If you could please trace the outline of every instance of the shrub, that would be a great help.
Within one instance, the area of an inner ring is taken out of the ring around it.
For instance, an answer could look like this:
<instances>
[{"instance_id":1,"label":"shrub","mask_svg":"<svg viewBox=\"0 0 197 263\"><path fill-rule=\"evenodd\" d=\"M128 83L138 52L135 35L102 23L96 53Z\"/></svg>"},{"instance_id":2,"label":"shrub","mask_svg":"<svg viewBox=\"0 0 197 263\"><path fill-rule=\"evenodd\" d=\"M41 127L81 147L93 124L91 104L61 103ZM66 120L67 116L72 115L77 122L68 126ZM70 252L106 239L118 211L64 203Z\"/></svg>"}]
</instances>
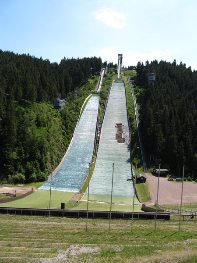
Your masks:
<instances>
[{"instance_id":1,"label":"shrub","mask_svg":"<svg viewBox=\"0 0 197 263\"><path fill-rule=\"evenodd\" d=\"M46 174L48 173L43 172L39 172L36 177L37 179L37 181L42 182L46 180L48 175Z\"/></svg>"},{"instance_id":2,"label":"shrub","mask_svg":"<svg viewBox=\"0 0 197 263\"><path fill-rule=\"evenodd\" d=\"M193 181L191 176L188 176L187 179L187 181Z\"/></svg>"},{"instance_id":3,"label":"shrub","mask_svg":"<svg viewBox=\"0 0 197 263\"><path fill-rule=\"evenodd\" d=\"M14 184L20 183L24 183L25 179L25 175L22 174L22 173L18 173L16 174L11 177L10 178Z\"/></svg>"}]
</instances>

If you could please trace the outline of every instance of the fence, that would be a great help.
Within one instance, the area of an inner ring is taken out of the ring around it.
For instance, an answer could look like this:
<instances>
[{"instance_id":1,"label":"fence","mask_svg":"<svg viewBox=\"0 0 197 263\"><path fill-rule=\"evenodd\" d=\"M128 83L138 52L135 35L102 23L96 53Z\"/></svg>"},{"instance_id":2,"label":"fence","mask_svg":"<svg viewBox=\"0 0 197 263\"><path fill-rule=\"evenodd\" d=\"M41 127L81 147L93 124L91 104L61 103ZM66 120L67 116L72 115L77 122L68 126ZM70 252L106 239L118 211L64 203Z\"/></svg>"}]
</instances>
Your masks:
<instances>
[{"instance_id":1,"label":"fence","mask_svg":"<svg viewBox=\"0 0 197 263\"><path fill-rule=\"evenodd\" d=\"M3 214L27 215L36 216L57 216L61 217L78 218L87 218L87 214L89 219L110 219L108 218L115 219L151 219L170 220L170 213L165 213L145 212L120 212L112 211L114 212L106 211L96 211L88 210L90 211L82 210L75 210L53 209L44 209L22 208L14 208L6 207L4 208L0 207L0 213Z\"/></svg>"}]
</instances>

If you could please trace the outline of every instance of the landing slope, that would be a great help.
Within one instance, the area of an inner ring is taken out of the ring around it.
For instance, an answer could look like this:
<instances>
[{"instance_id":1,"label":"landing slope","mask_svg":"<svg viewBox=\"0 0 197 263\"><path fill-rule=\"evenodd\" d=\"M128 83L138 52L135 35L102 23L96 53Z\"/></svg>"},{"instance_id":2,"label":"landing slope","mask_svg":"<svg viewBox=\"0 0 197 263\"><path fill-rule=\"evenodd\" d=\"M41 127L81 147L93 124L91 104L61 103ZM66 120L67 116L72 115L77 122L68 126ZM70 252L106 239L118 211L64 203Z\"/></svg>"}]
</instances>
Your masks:
<instances>
[{"instance_id":1,"label":"landing slope","mask_svg":"<svg viewBox=\"0 0 197 263\"><path fill-rule=\"evenodd\" d=\"M99 146L96 163L93 175L89 187L90 195L111 195L112 175L112 166L114 162L114 175L113 192L113 196L118 196L133 197L134 195L133 186L131 181L127 181L128 178L131 178L131 174L130 153L128 145L129 141L129 132L127 116L126 105L125 90L124 83L119 81L113 83L111 89L106 110L102 127ZM116 135L118 131L117 124L122 124L122 136L126 141L122 143L119 143L116 138Z\"/></svg>"},{"instance_id":2,"label":"landing slope","mask_svg":"<svg viewBox=\"0 0 197 263\"><path fill-rule=\"evenodd\" d=\"M93 152L96 126L98 111L99 100L98 96L92 96L89 100L76 127L71 143L63 160L61 164L54 175L51 184L51 188L52 190L72 192L78 192L82 186L85 179L88 173L88 168L91 161ZM45 190L49 190L50 186L50 182L46 182L40 189Z\"/></svg>"}]
</instances>

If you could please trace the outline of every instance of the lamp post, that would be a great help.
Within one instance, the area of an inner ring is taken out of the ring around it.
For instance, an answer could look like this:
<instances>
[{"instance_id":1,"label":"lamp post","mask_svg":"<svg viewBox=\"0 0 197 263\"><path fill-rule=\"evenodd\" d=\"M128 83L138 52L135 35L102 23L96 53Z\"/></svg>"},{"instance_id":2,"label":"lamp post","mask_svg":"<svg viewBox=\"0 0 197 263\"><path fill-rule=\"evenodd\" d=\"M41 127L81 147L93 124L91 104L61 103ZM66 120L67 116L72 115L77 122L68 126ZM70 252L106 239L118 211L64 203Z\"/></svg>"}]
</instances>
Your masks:
<instances>
[{"instance_id":1,"label":"lamp post","mask_svg":"<svg viewBox=\"0 0 197 263\"><path fill-rule=\"evenodd\" d=\"M134 190L133 195L133 202L132 207L133 205L132 219L132 224L131 227L132 225L131 229L133 226L134 212L135 198L134 200L135 196L135 189L136 185L135 187L136 183L136 173L134 178L133 176L133 192Z\"/></svg>"},{"instance_id":2,"label":"lamp post","mask_svg":"<svg viewBox=\"0 0 197 263\"><path fill-rule=\"evenodd\" d=\"M86 225L86 233L88 229L88 218L89 204L89 180L88 183L88 187L87 200L87 212ZM89 162L89 167L88 178L90 174L90 165L91 165Z\"/></svg>"},{"instance_id":3,"label":"lamp post","mask_svg":"<svg viewBox=\"0 0 197 263\"><path fill-rule=\"evenodd\" d=\"M51 192L52 178L52 173L50 176L50 183L49 196L49 218L50 216L51 202Z\"/></svg>"},{"instance_id":4,"label":"lamp post","mask_svg":"<svg viewBox=\"0 0 197 263\"><path fill-rule=\"evenodd\" d=\"M159 165L159 171L157 185L157 194L156 203L156 207L155 222L155 231L157 226L156 223L157 225L157 220L158 206L159 194L159 190L160 176L160 163Z\"/></svg>"},{"instance_id":5,"label":"lamp post","mask_svg":"<svg viewBox=\"0 0 197 263\"><path fill-rule=\"evenodd\" d=\"M183 169L182 174L183 172L182 177L182 181L181 196L180 210L179 221L179 232L181 229L181 220L182 208L183 194L184 179L184 166L183 164Z\"/></svg>"},{"instance_id":6,"label":"lamp post","mask_svg":"<svg viewBox=\"0 0 197 263\"><path fill-rule=\"evenodd\" d=\"M113 162L112 169L112 178L111 193L110 208L109 224L109 232L111 228L111 216L112 204L113 190L113 186L114 172L114 164Z\"/></svg>"}]
</instances>

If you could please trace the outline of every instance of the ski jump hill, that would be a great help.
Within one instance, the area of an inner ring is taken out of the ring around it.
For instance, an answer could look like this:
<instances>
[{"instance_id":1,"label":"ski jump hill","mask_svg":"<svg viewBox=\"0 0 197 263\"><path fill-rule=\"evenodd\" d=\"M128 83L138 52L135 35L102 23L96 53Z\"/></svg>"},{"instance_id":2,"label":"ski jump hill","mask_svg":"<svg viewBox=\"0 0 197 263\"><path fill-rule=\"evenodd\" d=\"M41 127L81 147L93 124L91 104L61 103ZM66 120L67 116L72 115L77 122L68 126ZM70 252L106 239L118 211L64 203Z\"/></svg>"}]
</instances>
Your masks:
<instances>
[{"instance_id":1,"label":"ski jump hill","mask_svg":"<svg viewBox=\"0 0 197 263\"><path fill-rule=\"evenodd\" d=\"M130 137L128 124L126 103L125 88L124 82L120 78L120 71L122 58L120 54L119 59L118 78L113 82L109 93L107 105L100 133L99 135L95 132L97 131L99 106L99 98L96 94L90 98L79 120L75 129L74 134L69 147L62 161L58 167L54 172L52 177L42 186L38 189L45 190L52 190L70 192L79 192L83 185L89 173L89 164L91 163L94 151L95 139L97 135L100 138L95 166L88 188L91 199L96 200L106 200L106 196L109 198L113 190L113 196L119 197L119 200L123 199L129 202L135 195L132 181L129 142ZM100 81L98 86L100 91L104 73L102 69Z\"/></svg>"}]
</instances>

